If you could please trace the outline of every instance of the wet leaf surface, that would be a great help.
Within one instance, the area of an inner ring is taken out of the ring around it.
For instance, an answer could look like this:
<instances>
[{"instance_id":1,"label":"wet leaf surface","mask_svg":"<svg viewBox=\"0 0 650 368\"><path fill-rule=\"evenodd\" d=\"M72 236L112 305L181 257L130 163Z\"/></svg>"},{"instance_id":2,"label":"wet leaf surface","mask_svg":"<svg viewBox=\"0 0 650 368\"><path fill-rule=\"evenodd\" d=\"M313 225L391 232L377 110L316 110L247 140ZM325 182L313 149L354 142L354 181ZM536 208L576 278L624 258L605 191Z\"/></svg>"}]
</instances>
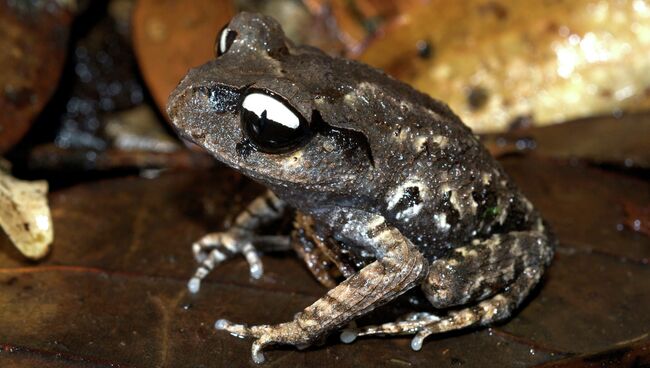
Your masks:
<instances>
[{"instance_id":1,"label":"wet leaf surface","mask_svg":"<svg viewBox=\"0 0 650 368\"><path fill-rule=\"evenodd\" d=\"M482 137L483 141L494 155L499 156L519 152L532 152L537 155L562 159L575 159L598 165L605 165L628 169L650 170L650 113L645 113L624 115L620 117L602 117L578 120L545 127L518 129L512 132L488 135Z\"/></svg>"},{"instance_id":2,"label":"wet leaf surface","mask_svg":"<svg viewBox=\"0 0 650 368\"><path fill-rule=\"evenodd\" d=\"M260 281L250 281L246 263L241 259L230 260L212 273L198 295L189 295L184 286L195 265L189 250L190 243L206 232L219 229L262 189L230 170L223 168L210 171L171 171L155 179L133 178L114 179L79 185L52 193L50 199L57 236L50 255L42 264L26 263L10 247L7 239L0 238L0 365L11 367L30 365L63 367L112 366L154 367L159 366L190 367L253 366L249 357L250 341L237 339L213 329L212 324L219 317L252 323L284 322L325 292L294 256L265 255L266 276ZM411 352L408 338L362 339L350 345L339 344L336 334L328 339L325 345L302 351L285 348L270 350L266 366L385 366L389 367L430 366L498 367L505 366L531 366L570 359L558 366L586 366L612 360L611 350L643 362L648 360L650 308L650 243L646 236L625 227L617 228L623 217L622 200L641 204L650 200L650 187L647 182L599 169L532 157L517 156L504 159L504 165L533 202L539 207L561 238L560 249L543 283L513 320L489 329L461 332L430 338L420 353Z\"/></svg>"},{"instance_id":3,"label":"wet leaf surface","mask_svg":"<svg viewBox=\"0 0 650 368\"><path fill-rule=\"evenodd\" d=\"M215 165L215 160L206 154L185 149L181 149L170 152L134 151L127 151L116 149L109 149L98 152L81 149L64 149L51 144L35 147L30 153L28 164L30 169L49 171L74 171L79 172L84 171L104 171L130 169L194 168L208 168Z\"/></svg>"},{"instance_id":4,"label":"wet leaf surface","mask_svg":"<svg viewBox=\"0 0 650 368\"><path fill-rule=\"evenodd\" d=\"M0 154L7 151L22 138L32 124L35 117L44 107L57 86L65 58L70 23L73 17L72 11L52 1L40 2L20 2L0 0L0 36L0 71L0 84L1 88L0 97Z\"/></svg>"},{"instance_id":5,"label":"wet leaf surface","mask_svg":"<svg viewBox=\"0 0 650 368\"><path fill-rule=\"evenodd\" d=\"M650 202L650 184L646 181L593 168L568 163L560 164L544 159L510 157L502 161L507 171L515 180L526 195L542 213L566 247L584 252L604 253L622 259L648 264L650 260L650 239L643 234L630 229L623 225L625 217L624 203L646 204Z\"/></svg>"}]
</instances>

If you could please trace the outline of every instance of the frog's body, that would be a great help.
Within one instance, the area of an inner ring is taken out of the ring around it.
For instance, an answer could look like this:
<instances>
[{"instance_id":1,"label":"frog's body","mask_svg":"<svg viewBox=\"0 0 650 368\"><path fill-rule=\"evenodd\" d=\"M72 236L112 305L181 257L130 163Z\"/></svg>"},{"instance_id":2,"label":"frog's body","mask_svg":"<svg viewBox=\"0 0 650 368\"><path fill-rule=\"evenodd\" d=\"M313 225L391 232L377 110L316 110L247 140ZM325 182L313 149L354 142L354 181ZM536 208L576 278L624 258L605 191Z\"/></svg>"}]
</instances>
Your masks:
<instances>
[{"instance_id":1,"label":"frog's body","mask_svg":"<svg viewBox=\"0 0 650 368\"><path fill-rule=\"evenodd\" d=\"M239 216L230 232L207 235L193 246L196 258L203 263L189 287L197 292L200 280L218 263L238 252L246 254L253 276L261 275L261 263L252 246L287 249L288 239L253 235L259 225L279 216L289 207L299 210L293 244L318 279L333 289L291 321L280 325L247 327L220 320L216 326L235 334L256 337L252 352L255 360L262 361L261 347L273 343L309 345L316 339L420 284L429 301L438 309L464 306L439 317L429 314L414 314L400 322L345 331L341 338L348 343L359 335L416 333L412 346L418 350L427 335L507 318L538 281L553 252L553 240L540 217L466 126L444 105L364 64L329 56L312 47L297 47L285 38L278 24L268 17L242 12L231 21L217 45L224 55L190 72L170 97L168 112L178 130L227 164L267 186L271 190ZM333 269L347 279L336 286Z\"/></svg>"}]
</instances>

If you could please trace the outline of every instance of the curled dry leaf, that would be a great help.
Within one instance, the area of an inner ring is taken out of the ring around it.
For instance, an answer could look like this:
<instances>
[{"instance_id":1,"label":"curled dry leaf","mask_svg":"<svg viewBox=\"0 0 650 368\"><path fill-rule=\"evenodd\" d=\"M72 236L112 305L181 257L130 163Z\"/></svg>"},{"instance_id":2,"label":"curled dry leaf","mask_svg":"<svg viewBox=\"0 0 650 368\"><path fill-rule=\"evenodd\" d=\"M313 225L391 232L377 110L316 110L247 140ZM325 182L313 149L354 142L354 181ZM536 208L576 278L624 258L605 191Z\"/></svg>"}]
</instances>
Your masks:
<instances>
[{"instance_id":1,"label":"curled dry leaf","mask_svg":"<svg viewBox=\"0 0 650 368\"><path fill-rule=\"evenodd\" d=\"M47 1L29 2L0 0L0 70L0 111L0 153L6 152L22 138L32 124L33 120L45 105L56 88L63 66L67 45L69 26L76 8L73 1Z\"/></svg>"},{"instance_id":2,"label":"curled dry leaf","mask_svg":"<svg viewBox=\"0 0 650 368\"><path fill-rule=\"evenodd\" d=\"M190 68L204 63L214 57L214 44L220 28L229 21L234 13L232 2L224 0L216 1L209 0L185 1L176 0L163 2L152 0L142 0L137 2L133 16L133 42L137 58L145 80L159 109L164 112L168 96Z\"/></svg>"},{"instance_id":3,"label":"curled dry leaf","mask_svg":"<svg viewBox=\"0 0 650 368\"><path fill-rule=\"evenodd\" d=\"M377 31L395 19L399 18L403 13L414 5L421 2L421 0L335 0L302 0L311 13L325 19L324 23L330 26L331 30L343 44L347 53L353 55L358 55Z\"/></svg>"},{"instance_id":4,"label":"curled dry leaf","mask_svg":"<svg viewBox=\"0 0 650 368\"><path fill-rule=\"evenodd\" d=\"M650 39L650 4L641 0L616 2L595 0L547 1L526 2L511 0L489 1L480 0L456 1L432 0L412 7L383 30L361 55L361 60L383 69L428 94L445 101L473 129L480 132L505 130L509 125L522 119L531 119L535 125L544 125L576 118L616 112L621 110L637 110L650 108Z\"/></svg>"},{"instance_id":5,"label":"curled dry leaf","mask_svg":"<svg viewBox=\"0 0 650 368\"><path fill-rule=\"evenodd\" d=\"M14 244L24 256L33 259L39 259L46 255L53 238L53 228L51 215L47 200L48 185L46 181L24 181L16 179L0 169L0 225Z\"/></svg>"}]
</instances>

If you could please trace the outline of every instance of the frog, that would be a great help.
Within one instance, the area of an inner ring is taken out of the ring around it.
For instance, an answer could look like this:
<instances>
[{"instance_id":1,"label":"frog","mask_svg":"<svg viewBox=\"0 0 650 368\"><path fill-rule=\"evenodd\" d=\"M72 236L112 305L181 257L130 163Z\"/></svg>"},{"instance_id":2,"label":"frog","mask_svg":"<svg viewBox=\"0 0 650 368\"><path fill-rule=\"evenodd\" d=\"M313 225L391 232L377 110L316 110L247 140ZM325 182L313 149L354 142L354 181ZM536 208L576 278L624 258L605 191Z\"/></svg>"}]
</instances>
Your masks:
<instances>
[{"instance_id":1,"label":"frog","mask_svg":"<svg viewBox=\"0 0 650 368\"><path fill-rule=\"evenodd\" d=\"M276 324L249 325L218 318L214 327L241 338L252 338L251 357L256 364L265 361L264 350L271 345L292 345L300 349L314 345L337 330L343 343L351 343L360 337L410 335L412 350L420 350L427 336L492 324L509 319L538 284L553 257L556 239L544 219L467 126L443 103L363 63L328 54L314 47L294 44L272 17L241 11L222 29L215 43L216 58L189 71L169 97L167 113L178 134L203 148L218 160L268 189L239 213L225 231L209 233L192 244L192 253L199 265L188 284L189 292L198 293L202 280L220 263L239 255L246 259L253 279L263 276L262 252L294 250L328 292L287 322ZM356 327L354 320L418 288L432 309L424 311L414 309L389 322ZM287 235L266 235L260 230L282 217L294 215L293 228Z\"/></svg>"}]
</instances>

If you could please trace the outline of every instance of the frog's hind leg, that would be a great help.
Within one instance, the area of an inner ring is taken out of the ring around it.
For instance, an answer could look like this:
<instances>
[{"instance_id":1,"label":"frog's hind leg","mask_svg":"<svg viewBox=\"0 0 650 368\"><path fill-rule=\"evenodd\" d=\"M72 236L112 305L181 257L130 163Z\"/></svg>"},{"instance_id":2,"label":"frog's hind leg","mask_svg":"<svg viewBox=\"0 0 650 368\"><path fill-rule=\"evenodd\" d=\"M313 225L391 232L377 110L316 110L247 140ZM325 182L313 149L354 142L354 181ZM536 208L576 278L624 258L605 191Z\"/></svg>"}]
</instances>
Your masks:
<instances>
[{"instance_id":1,"label":"frog's hind leg","mask_svg":"<svg viewBox=\"0 0 650 368\"><path fill-rule=\"evenodd\" d=\"M504 319L510 316L515 308L519 305L528 292L538 281L541 275L540 269L530 268L525 271L507 290L477 304L471 307L453 311L443 316L439 316L426 312L408 314L395 322L343 330L340 336L341 342L350 343L360 336L383 335L415 335L411 342L411 348L417 351L421 349L424 339L432 334L446 332L474 326L485 325Z\"/></svg>"},{"instance_id":2,"label":"frog's hind leg","mask_svg":"<svg viewBox=\"0 0 650 368\"><path fill-rule=\"evenodd\" d=\"M480 302L476 305L452 312L440 320L426 325L417 331L411 342L412 350L421 350L424 339L430 335L436 333L440 333L475 326L484 326L507 318L511 316L514 310L518 307L529 292L538 282L541 277L543 269L540 267L528 267L504 292L497 294L490 298Z\"/></svg>"},{"instance_id":3,"label":"frog's hind leg","mask_svg":"<svg viewBox=\"0 0 650 368\"><path fill-rule=\"evenodd\" d=\"M538 282L546 266L552 257L554 240L545 230L540 220L534 231L520 231L503 234L497 234L485 240L477 240L465 247L454 249L452 253L431 263L427 277L421 286L427 298L435 308L442 310L457 307L462 308L453 310L440 317L430 314L414 314L409 318L381 325L344 330L340 339L346 343L354 341L357 336L380 335L396 335L415 334L411 345L414 350L419 350L425 338L434 333L440 333L475 326L485 325L508 318Z\"/></svg>"}]
</instances>

